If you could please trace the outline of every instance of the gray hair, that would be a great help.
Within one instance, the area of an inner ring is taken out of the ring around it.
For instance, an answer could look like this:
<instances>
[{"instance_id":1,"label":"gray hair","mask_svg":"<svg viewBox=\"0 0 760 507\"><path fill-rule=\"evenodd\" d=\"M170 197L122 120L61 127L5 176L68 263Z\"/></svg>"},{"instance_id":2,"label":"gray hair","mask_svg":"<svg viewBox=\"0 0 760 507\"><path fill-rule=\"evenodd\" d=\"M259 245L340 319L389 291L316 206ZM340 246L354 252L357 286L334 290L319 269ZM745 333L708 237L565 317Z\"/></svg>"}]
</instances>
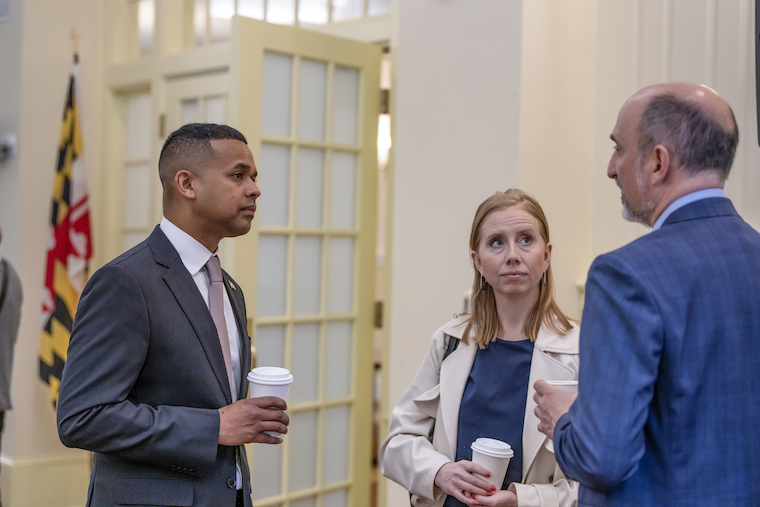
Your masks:
<instances>
[{"instance_id":1,"label":"gray hair","mask_svg":"<svg viewBox=\"0 0 760 507\"><path fill-rule=\"evenodd\" d=\"M671 94L666 93L654 97L646 107L641 116L638 127L640 139L639 154L640 158L651 151L656 144L662 144L688 174L693 175L704 170L717 170L723 178L727 178L734 159L739 138L738 128L733 113L730 109L733 129L727 130L703 108L693 101L688 101Z\"/></svg>"}]
</instances>

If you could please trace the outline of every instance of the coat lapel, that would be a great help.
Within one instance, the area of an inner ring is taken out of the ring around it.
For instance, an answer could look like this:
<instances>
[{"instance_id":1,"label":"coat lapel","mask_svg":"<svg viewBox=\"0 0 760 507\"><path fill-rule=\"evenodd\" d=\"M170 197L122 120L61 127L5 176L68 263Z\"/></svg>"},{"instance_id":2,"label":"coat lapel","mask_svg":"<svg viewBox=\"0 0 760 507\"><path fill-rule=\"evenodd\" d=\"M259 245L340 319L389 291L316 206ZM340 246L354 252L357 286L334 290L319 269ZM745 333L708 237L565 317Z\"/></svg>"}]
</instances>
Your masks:
<instances>
[{"instance_id":1,"label":"coat lapel","mask_svg":"<svg viewBox=\"0 0 760 507\"><path fill-rule=\"evenodd\" d=\"M541 448L545 443L547 438L544 434L538 431L539 420L534 413L536 406L533 397L535 393L534 384L538 379L551 380L577 380L575 372L567 366L548 356L547 352L568 353L577 353L577 342L549 333L542 327L536 340L532 354L522 440L523 450L523 480L524 480ZM577 327L568 332L578 333ZM574 349L568 349L567 346L573 344Z\"/></svg>"},{"instance_id":2,"label":"coat lapel","mask_svg":"<svg viewBox=\"0 0 760 507\"><path fill-rule=\"evenodd\" d=\"M232 403L232 398L226 375L226 369L217 332L209 311L194 281L182 262L177 252L157 225L147 242L153 252L157 263L167 268L163 278L194 330L206 354L208 360L226 399L228 404Z\"/></svg>"},{"instance_id":3,"label":"coat lapel","mask_svg":"<svg viewBox=\"0 0 760 507\"><path fill-rule=\"evenodd\" d=\"M441 418L445 435L445 441L450 449L438 449L444 454L448 456L453 460L456 454L459 412L462 398L477 350L477 346L472 342L467 345L461 343L455 351L441 364L440 381Z\"/></svg>"}]
</instances>

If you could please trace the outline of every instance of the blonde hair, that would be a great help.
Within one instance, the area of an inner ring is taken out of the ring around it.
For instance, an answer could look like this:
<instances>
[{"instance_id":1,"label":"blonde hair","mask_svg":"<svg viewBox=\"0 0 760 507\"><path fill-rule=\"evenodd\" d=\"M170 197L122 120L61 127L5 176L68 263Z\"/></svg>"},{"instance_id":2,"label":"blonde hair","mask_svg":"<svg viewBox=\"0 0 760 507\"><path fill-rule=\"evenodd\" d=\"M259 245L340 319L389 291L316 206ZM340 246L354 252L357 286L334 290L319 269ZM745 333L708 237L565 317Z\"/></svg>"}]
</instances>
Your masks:
<instances>
[{"instance_id":1,"label":"blonde hair","mask_svg":"<svg viewBox=\"0 0 760 507\"><path fill-rule=\"evenodd\" d=\"M501 330L493 288L488 284L481 290L481 274L474 265L474 277L472 287L472 300L470 317L463 336L463 343L468 343L471 335L478 347L482 349L496 339ZM480 242L482 224L491 213L518 205L537 220L540 234L545 243L550 243L548 223L541 207L535 198L520 189L510 189L504 192L498 192L484 201L478 208L473 221L470 239L470 250L477 251ZM550 265L540 283L538 300L526 319L523 331L528 338L535 342L541 326L545 325L563 337L572 326L571 321L559 308L554 299L553 275Z\"/></svg>"}]
</instances>

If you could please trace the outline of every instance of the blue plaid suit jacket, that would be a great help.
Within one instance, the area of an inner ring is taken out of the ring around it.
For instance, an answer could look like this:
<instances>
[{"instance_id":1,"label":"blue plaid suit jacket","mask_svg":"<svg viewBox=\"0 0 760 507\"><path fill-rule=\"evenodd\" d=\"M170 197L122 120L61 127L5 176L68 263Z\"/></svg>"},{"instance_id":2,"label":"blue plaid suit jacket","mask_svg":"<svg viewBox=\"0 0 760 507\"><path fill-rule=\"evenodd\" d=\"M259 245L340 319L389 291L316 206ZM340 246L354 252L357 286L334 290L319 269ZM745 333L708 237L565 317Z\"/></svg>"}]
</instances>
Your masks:
<instances>
[{"instance_id":1,"label":"blue plaid suit jacket","mask_svg":"<svg viewBox=\"0 0 760 507\"><path fill-rule=\"evenodd\" d=\"M557 461L568 476L580 481L579 505L694 506L739 506L760 505L760 234L743 221L727 198L709 198L689 204L675 211L659 229L618 250L598 257L589 271L580 340L580 394L568 413L559 419L554 436Z\"/></svg>"}]
</instances>

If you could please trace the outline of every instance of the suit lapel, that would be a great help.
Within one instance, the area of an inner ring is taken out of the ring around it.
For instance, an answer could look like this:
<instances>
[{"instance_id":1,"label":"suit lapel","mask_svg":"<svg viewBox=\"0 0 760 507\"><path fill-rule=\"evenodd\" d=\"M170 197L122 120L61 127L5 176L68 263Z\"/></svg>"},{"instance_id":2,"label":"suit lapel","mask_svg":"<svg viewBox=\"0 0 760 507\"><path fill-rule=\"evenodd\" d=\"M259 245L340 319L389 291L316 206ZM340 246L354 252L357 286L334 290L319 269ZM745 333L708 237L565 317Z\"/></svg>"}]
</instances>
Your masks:
<instances>
[{"instance_id":1,"label":"suit lapel","mask_svg":"<svg viewBox=\"0 0 760 507\"><path fill-rule=\"evenodd\" d=\"M217 332L209 311L192 277L185 267L176 251L158 226L147 240L157 263L167 268L163 278L168 287L172 292L194 330L205 352L212 369L228 404L232 403L232 397L226 375L226 369Z\"/></svg>"},{"instance_id":2,"label":"suit lapel","mask_svg":"<svg viewBox=\"0 0 760 507\"><path fill-rule=\"evenodd\" d=\"M238 329L241 379L237 379L236 385L238 386L238 399L242 399L246 397L248 388L247 375L251 362L251 353L250 342L247 327L245 306L241 290L225 271L223 271L224 284L228 294L235 317L237 329Z\"/></svg>"}]
</instances>

